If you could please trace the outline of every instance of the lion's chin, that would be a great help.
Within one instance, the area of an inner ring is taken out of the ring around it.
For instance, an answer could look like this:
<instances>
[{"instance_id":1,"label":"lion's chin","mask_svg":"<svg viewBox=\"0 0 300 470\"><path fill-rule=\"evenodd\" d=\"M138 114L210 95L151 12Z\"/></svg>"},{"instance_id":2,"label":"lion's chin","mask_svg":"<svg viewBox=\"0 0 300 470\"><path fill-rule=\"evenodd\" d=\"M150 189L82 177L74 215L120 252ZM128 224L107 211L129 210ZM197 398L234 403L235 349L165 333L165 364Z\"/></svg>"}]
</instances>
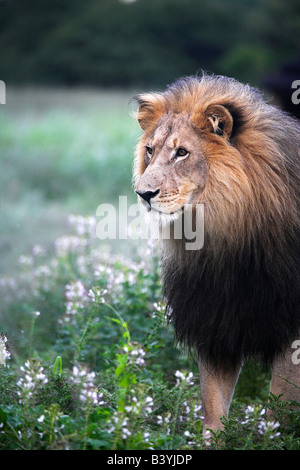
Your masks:
<instances>
[{"instance_id":1,"label":"lion's chin","mask_svg":"<svg viewBox=\"0 0 300 470\"><path fill-rule=\"evenodd\" d=\"M179 208L174 210L169 211L163 210L165 209L158 207L153 206L155 205L151 205L148 203L142 203L144 208L148 213L150 212L156 214L161 214L161 216L167 216L165 217L172 216L177 216L183 213L184 208L182 207Z\"/></svg>"},{"instance_id":2,"label":"lion's chin","mask_svg":"<svg viewBox=\"0 0 300 470\"><path fill-rule=\"evenodd\" d=\"M182 214L184 209L185 208L181 207L178 209L177 209L170 211L165 211L157 208L151 207L148 210L148 212L152 211L158 213L162 216L173 216Z\"/></svg>"},{"instance_id":3,"label":"lion's chin","mask_svg":"<svg viewBox=\"0 0 300 470\"><path fill-rule=\"evenodd\" d=\"M162 210L159 208L150 207L147 213L147 220L149 224L156 225L159 227L169 225L176 220L182 215L184 209L180 208L171 212L166 212Z\"/></svg>"}]
</instances>

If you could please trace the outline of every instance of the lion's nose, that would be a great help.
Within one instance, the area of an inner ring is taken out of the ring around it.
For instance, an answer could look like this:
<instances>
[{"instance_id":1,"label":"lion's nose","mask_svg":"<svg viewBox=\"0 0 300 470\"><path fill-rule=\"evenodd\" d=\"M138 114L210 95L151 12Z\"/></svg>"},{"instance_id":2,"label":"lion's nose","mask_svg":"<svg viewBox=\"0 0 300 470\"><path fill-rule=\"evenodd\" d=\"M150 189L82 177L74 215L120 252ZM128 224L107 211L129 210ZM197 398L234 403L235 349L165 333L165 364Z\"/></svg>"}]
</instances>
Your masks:
<instances>
[{"instance_id":1,"label":"lion's nose","mask_svg":"<svg viewBox=\"0 0 300 470\"><path fill-rule=\"evenodd\" d=\"M159 192L160 191L159 189L155 191L144 191L146 192L140 191L136 191L137 194L141 197L147 202L150 204L150 200L156 196Z\"/></svg>"}]
</instances>

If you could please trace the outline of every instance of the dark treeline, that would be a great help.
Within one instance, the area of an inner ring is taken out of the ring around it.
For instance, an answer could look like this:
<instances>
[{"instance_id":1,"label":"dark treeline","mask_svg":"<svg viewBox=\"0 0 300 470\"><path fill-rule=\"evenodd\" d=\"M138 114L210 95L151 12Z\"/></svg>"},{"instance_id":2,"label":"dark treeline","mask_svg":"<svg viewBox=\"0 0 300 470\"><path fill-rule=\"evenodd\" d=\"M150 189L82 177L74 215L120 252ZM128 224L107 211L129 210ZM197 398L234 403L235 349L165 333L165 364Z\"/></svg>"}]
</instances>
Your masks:
<instances>
[{"instance_id":1,"label":"dark treeline","mask_svg":"<svg viewBox=\"0 0 300 470\"><path fill-rule=\"evenodd\" d=\"M59 85L136 86L157 86L164 85L178 76L197 73L203 69L211 72L226 74L254 84L259 84L265 74L277 70L284 61L293 58L298 53L300 36L300 0L139 0L135 1L103 0L1 0L0 5L0 78L8 83L35 83Z\"/></svg>"}]
</instances>

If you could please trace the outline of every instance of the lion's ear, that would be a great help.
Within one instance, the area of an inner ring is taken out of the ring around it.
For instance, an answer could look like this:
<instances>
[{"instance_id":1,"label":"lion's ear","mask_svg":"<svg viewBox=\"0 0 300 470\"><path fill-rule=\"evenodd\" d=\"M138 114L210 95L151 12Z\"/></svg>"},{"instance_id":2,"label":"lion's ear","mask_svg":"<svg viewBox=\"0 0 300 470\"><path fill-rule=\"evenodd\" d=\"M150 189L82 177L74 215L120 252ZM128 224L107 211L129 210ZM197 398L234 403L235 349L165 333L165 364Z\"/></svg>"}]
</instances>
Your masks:
<instances>
[{"instance_id":1,"label":"lion's ear","mask_svg":"<svg viewBox=\"0 0 300 470\"><path fill-rule=\"evenodd\" d=\"M136 117L141 127L144 131L148 130L154 127L162 115L166 112L166 108L163 96L158 93L147 93L149 94L136 95L133 99L138 102L139 106Z\"/></svg>"},{"instance_id":2,"label":"lion's ear","mask_svg":"<svg viewBox=\"0 0 300 470\"><path fill-rule=\"evenodd\" d=\"M209 130L213 133L218 135L223 136L228 139L230 138L232 132L233 126L233 120L232 116L226 107L219 105L212 105L207 108L206 113L207 125Z\"/></svg>"},{"instance_id":3,"label":"lion's ear","mask_svg":"<svg viewBox=\"0 0 300 470\"><path fill-rule=\"evenodd\" d=\"M204 113L199 114L195 112L194 121L198 128L201 128L202 130L206 129L210 132L220 136L224 136L224 138L229 139L232 133L233 125L233 119L231 114L225 106L221 105L209 105Z\"/></svg>"}]
</instances>

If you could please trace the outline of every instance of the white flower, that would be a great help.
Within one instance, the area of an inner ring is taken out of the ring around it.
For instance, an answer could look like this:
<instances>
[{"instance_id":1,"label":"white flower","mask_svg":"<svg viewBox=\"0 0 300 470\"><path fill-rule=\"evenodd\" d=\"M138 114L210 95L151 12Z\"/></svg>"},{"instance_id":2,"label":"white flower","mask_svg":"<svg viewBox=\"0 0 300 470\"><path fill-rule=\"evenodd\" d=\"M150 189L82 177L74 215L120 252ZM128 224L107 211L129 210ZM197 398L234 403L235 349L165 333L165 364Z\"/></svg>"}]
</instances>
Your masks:
<instances>
[{"instance_id":1,"label":"white flower","mask_svg":"<svg viewBox=\"0 0 300 470\"><path fill-rule=\"evenodd\" d=\"M193 379L193 374L194 373L190 372L186 375L178 370L175 373L175 375L177 379L177 385L181 383L179 382L186 382L186 384L191 385L195 384L194 383L192 379Z\"/></svg>"},{"instance_id":2,"label":"white flower","mask_svg":"<svg viewBox=\"0 0 300 470\"><path fill-rule=\"evenodd\" d=\"M19 258L19 263L25 266L32 266L33 264L33 258L30 256L21 255Z\"/></svg>"},{"instance_id":3,"label":"white flower","mask_svg":"<svg viewBox=\"0 0 300 470\"><path fill-rule=\"evenodd\" d=\"M211 439L212 435L210 430L206 429L203 434L203 436L204 442L206 446L210 446L211 444Z\"/></svg>"},{"instance_id":4,"label":"white flower","mask_svg":"<svg viewBox=\"0 0 300 470\"><path fill-rule=\"evenodd\" d=\"M254 413L255 409L255 407L250 405L248 405L246 409L246 415L249 415L250 413Z\"/></svg>"},{"instance_id":5,"label":"white flower","mask_svg":"<svg viewBox=\"0 0 300 470\"><path fill-rule=\"evenodd\" d=\"M91 288L88 292L88 295L92 301L93 302L97 301L96 300L96 296L92 289Z\"/></svg>"},{"instance_id":6,"label":"white flower","mask_svg":"<svg viewBox=\"0 0 300 470\"><path fill-rule=\"evenodd\" d=\"M79 236L88 235L94 238L96 237L96 226L97 222L95 217L91 216L85 217L81 215L75 215L71 214L68 218L68 221L70 225L74 228L76 232Z\"/></svg>"},{"instance_id":7,"label":"white flower","mask_svg":"<svg viewBox=\"0 0 300 470\"><path fill-rule=\"evenodd\" d=\"M146 396L145 403L146 405L145 409L146 413L150 414L152 412L152 408L154 404L153 398L148 396L147 398Z\"/></svg>"},{"instance_id":8,"label":"white flower","mask_svg":"<svg viewBox=\"0 0 300 470\"><path fill-rule=\"evenodd\" d=\"M108 289L101 289L97 287L94 287L88 291L88 296L92 302L96 303L97 302L101 303L105 303L105 297L108 291L106 290Z\"/></svg>"},{"instance_id":9,"label":"white flower","mask_svg":"<svg viewBox=\"0 0 300 470\"><path fill-rule=\"evenodd\" d=\"M178 370L175 372L175 375L176 377L181 379L182 380L186 379L185 378L183 373Z\"/></svg>"},{"instance_id":10,"label":"white flower","mask_svg":"<svg viewBox=\"0 0 300 470\"><path fill-rule=\"evenodd\" d=\"M32 250L32 254L35 256L44 256L46 253L46 251L41 245L37 244L33 246Z\"/></svg>"},{"instance_id":11,"label":"white flower","mask_svg":"<svg viewBox=\"0 0 300 470\"><path fill-rule=\"evenodd\" d=\"M158 415L157 418L157 424L162 424L163 423L163 419L161 415Z\"/></svg>"},{"instance_id":12,"label":"white flower","mask_svg":"<svg viewBox=\"0 0 300 470\"><path fill-rule=\"evenodd\" d=\"M87 240L77 236L72 236L66 235L56 239L55 244L56 255L59 257L66 256L70 253L82 253L87 245Z\"/></svg>"},{"instance_id":13,"label":"white flower","mask_svg":"<svg viewBox=\"0 0 300 470\"><path fill-rule=\"evenodd\" d=\"M66 305L66 315L75 315L79 309L84 308L89 302L91 300L89 295L86 290L84 285L80 279L76 281L72 281L67 284L65 288L65 296L67 300Z\"/></svg>"},{"instance_id":14,"label":"white flower","mask_svg":"<svg viewBox=\"0 0 300 470\"><path fill-rule=\"evenodd\" d=\"M97 387L94 382L96 376L95 372L88 372L88 370L81 366L79 367L75 365L73 368L71 377L71 382L77 385L80 389L79 397L80 401L88 405L96 405L100 406L105 404L105 401L103 399L103 393L99 393Z\"/></svg>"},{"instance_id":15,"label":"white flower","mask_svg":"<svg viewBox=\"0 0 300 470\"><path fill-rule=\"evenodd\" d=\"M0 364L5 365L7 359L10 359L10 354L6 347L7 339L5 335L1 334L0 335Z\"/></svg>"},{"instance_id":16,"label":"white flower","mask_svg":"<svg viewBox=\"0 0 300 470\"><path fill-rule=\"evenodd\" d=\"M19 403L24 403L25 399L31 398L36 391L43 385L48 384L48 379L44 372L44 368L35 364L31 364L28 360L24 365L20 367L20 370L23 374L17 383L20 389L18 392L19 398Z\"/></svg>"},{"instance_id":17,"label":"white flower","mask_svg":"<svg viewBox=\"0 0 300 470\"><path fill-rule=\"evenodd\" d=\"M147 397L146 397L145 401L146 403L150 403L153 404L153 398L149 396Z\"/></svg>"},{"instance_id":18,"label":"white flower","mask_svg":"<svg viewBox=\"0 0 300 470\"><path fill-rule=\"evenodd\" d=\"M139 347L135 344L129 343L128 345L124 346L123 350L128 354L128 358L129 364L135 364L139 366L141 366L145 364L145 360L143 358L146 354L144 350L140 347Z\"/></svg>"},{"instance_id":19,"label":"white flower","mask_svg":"<svg viewBox=\"0 0 300 470\"><path fill-rule=\"evenodd\" d=\"M157 424L169 424L170 422L170 420L171 416L169 412L167 415L163 417L160 415L157 416Z\"/></svg>"},{"instance_id":20,"label":"white flower","mask_svg":"<svg viewBox=\"0 0 300 470\"><path fill-rule=\"evenodd\" d=\"M194 383L192 379L193 379L193 374L191 371L186 377L186 383L190 385L193 385Z\"/></svg>"},{"instance_id":21,"label":"white flower","mask_svg":"<svg viewBox=\"0 0 300 470\"><path fill-rule=\"evenodd\" d=\"M279 422L267 421L263 420L259 423L258 428L258 432L263 435L264 434L268 433L270 438L272 438L276 437L280 435L280 432L278 432L274 434L272 432L276 430L280 425Z\"/></svg>"}]
</instances>

